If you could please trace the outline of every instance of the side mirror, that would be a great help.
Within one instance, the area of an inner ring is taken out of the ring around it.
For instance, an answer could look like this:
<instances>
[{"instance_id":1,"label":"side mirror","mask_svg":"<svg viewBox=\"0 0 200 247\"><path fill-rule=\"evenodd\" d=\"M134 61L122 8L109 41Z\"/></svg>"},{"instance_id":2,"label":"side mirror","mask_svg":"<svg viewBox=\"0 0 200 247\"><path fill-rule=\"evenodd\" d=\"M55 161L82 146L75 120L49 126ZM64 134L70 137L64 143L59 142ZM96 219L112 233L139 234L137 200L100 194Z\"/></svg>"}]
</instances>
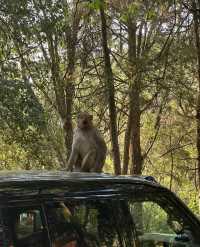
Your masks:
<instances>
[{"instance_id":1,"label":"side mirror","mask_svg":"<svg viewBox=\"0 0 200 247\"><path fill-rule=\"evenodd\" d=\"M189 236L188 236L185 234L181 234L175 237L175 239L176 241L189 242L190 240Z\"/></svg>"}]
</instances>

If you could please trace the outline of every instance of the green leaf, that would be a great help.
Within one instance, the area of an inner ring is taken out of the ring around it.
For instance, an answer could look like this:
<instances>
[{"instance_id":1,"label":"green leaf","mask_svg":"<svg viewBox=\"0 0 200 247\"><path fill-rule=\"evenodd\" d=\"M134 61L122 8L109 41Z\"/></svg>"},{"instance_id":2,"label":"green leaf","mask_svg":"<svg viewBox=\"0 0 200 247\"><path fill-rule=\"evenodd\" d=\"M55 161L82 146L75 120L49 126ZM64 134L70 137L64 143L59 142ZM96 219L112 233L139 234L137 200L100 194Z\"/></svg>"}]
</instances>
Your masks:
<instances>
[{"instance_id":1,"label":"green leaf","mask_svg":"<svg viewBox=\"0 0 200 247\"><path fill-rule=\"evenodd\" d=\"M154 10L150 10L147 14L147 20L155 20L157 16L157 14Z\"/></svg>"},{"instance_id":2,"label":"green leaf","mask_svg":"<svg viewBox=\"0 0 200 247\"><path fill-rule=\"evenodd\" d=\"M138 3L136 2L137 3L133 3L129 5L128 10L128 14L133 17L137 15L139 11L139 7L140 7Z\"/></svg>"},{"instance_id":3,"label":"green leaf","mask_svg":"<svg viewBox=\"0 0 200 247\"><path fill-rule=\"evenodd\" d=\"M0 80L0 115L1 125L5 123L9 123L9 126L14 128L15 130L18 126L21 130L25 130L32 126L37 129L43 129L45 126L45 121L43 108L35 95L30 83L24 81L16 80Z\"/></svg>"},{"instance_id":4,"label":"green leaf","mask_svg":"<svg viewBox=\"0 0 200 247\"><path fill-rule=\"evenodd\" d=\"M94 10L99 10L100 6L101 6L102 2L101 0L93 0L90 4L89 2L89 7Z\"/></svg>"},{"instance_id":5,"label":"green leaf","mask_svg":"<svg viewBox=\"0 0 200 247\"><path fill-rule=\"evenodd\" d=\"M121 21L125 23L127 23L128 19L129 18L127 14L125 14L127 13L123 14L120 18Z\"/></svg>"}]
</instances>

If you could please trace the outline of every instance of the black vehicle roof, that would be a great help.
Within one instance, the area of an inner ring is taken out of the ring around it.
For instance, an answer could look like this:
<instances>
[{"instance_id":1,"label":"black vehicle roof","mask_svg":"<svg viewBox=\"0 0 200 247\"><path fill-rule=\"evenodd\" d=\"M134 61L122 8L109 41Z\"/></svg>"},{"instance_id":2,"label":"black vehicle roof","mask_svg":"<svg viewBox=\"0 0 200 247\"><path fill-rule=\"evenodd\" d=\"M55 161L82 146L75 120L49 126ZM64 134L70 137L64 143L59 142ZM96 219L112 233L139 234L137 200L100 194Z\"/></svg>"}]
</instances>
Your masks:
<instances>
[{"instance_id":1,"label":"black vehicle roof","mask_svg":"<svg viewBox=\"0 0 200 247\"><path fill-rule=\"evenodd\" d=\"M50 202L59 202L65 200L80 200L102 198L120 198L147 194L151 196L151 192L156 194L166 192L172 194L169 190L158 183L150 176L116 176L108 174L84 173L73 172L69 173L65 171L10 171L4 171L0 173L0 208L8 207L27 206L39 205L44 202L46 203ZM175 197L181 204L183 208L187 210L190 216L192 214L183 203L176 197Z\"/></svg>"},{"instance_id":2,"label":"black vehicle roof","mask_svg":"<svg viewBox=\"0 0 200 247\"><path fill-rule=\"evenodd\" d=\"M128 194L128 195L132 194L133 190L137 190L138 193L142 193L146 190L167 190L151 178L153 177L127 176L116 176L107 174L87 173L81 173L75 172L69 173L65 171L22 171L12 172L14 171L6 172L0 172L0 203L9 203L24 202L28 202L44 200L57 200L67 198L86 198L98 196L116 196Z\"/></svg>"},{"instance_id":3,"label":"black vehicle roof","mask_svg":"<svg viewBox=\"0 0 200 247\"><path fill-rule=\"evenodd\" d=\"M123 175L117 176L109 174L103 173L89 173L77 172L55 171L47 171L41 170L33 171L23 171L0 171L0 189L6 187L10 187L10 188L18 186L25 188L30 185L35 186L33 185L40 186L50 186L53 184L61 184L72 185L76 183L92 183L92 182L101 184L108 183L111 185L113 184L120 183L144 184L146 184L157 187L163 187L150 177L146 176L135 176Z\"/></svg>"}]
</instances>

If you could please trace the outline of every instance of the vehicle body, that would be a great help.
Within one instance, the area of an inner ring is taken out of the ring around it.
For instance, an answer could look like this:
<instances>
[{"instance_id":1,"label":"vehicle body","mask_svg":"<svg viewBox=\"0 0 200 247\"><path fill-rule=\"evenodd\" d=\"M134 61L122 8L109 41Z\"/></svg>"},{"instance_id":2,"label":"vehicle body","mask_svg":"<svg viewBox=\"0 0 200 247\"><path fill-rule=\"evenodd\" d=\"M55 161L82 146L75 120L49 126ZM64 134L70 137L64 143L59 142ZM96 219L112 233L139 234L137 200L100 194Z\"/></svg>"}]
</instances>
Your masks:
<instances>
[{"instance_id":1,"label":"vehicle body","mask_svg":"<svg viewBox=\"0 0 200 247\"><path fill-rule=\"evenodd\" d=\"M50 172L30 171L32 172L6 173L0 173L0 246L13 247L87 247L97 246L100 247L124 246L145 247L163 247L200 246L200 222L187 207L176 195L149 178L133 176L114 176L103 174L82 173Z\"/></svg>"}]
</instances>

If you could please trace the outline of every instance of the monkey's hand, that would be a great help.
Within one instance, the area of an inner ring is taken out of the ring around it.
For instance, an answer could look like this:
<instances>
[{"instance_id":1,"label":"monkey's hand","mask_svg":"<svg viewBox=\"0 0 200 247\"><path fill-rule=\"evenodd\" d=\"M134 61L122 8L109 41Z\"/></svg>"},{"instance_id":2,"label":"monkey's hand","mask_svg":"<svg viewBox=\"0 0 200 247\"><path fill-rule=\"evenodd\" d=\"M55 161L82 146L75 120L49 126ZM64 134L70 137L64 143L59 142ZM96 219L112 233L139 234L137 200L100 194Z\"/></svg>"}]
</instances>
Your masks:
<instances>
[{"instance_id":1,"label":"monkey's hand","mask_svg":"<svg viewBox=\"0 0 200 247\"><path fill-rule=\"evenodd\" d=\"M67 163L67 165L66 170L69 171L73 171L73 168L77 161L78 157L78 150L75 148L73 148L71 154Z\"/></svg>"},{"instance_id":2,"label":"monkey's hand","mask_svg":"<svg viewBox=\"0 0 200 247\"><path fill-rule=\"evenodd\" d=\"M65 171L70 172L74 171L73 170L71 166L67 165L67 168L66 166Z\"/></svg>"}]
</instances>

